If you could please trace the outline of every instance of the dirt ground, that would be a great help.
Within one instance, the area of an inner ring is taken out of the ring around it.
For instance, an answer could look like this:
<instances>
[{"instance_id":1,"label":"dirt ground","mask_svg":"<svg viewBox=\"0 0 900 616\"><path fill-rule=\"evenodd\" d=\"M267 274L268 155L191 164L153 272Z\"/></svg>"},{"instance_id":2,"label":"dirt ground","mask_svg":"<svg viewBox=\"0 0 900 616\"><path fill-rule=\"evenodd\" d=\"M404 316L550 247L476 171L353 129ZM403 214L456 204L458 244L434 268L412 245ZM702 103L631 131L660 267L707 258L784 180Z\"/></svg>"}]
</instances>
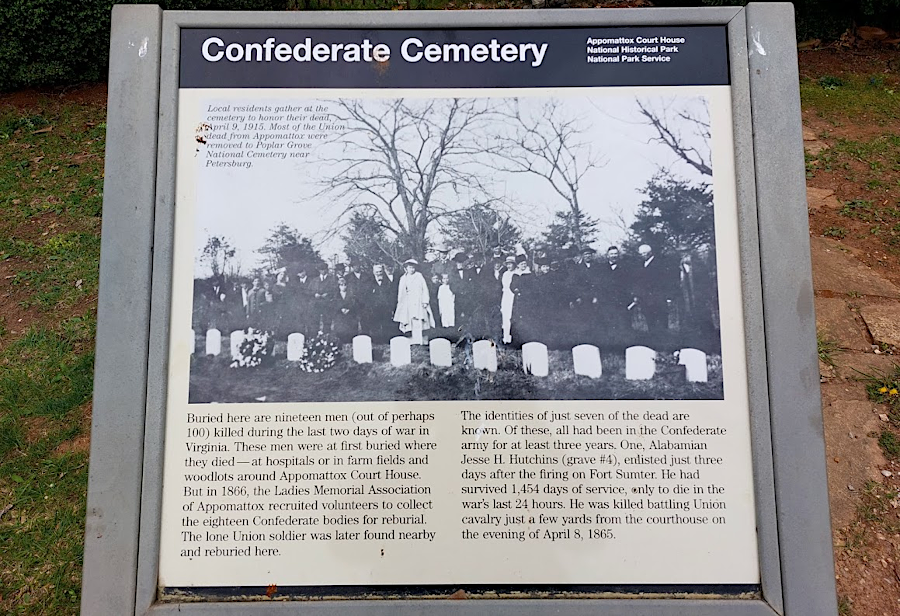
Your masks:
<instances>
[{"instance_id":1,"label":"dirt ground","mask_svg":"<svg viewBox=\"0 0 900 616\"><path fill-rule=\"evenodd\" d=\"M831 88L835 104L804 105L803 117L806 152L811 240L819 337L834 343L833 366L822 363L822 389L837 586L840 615L879 616L900 614L900 464L887 460L878 444L878 436L891 428L885 407L869 401L860 375L894 370L896 346L877 326L871 315L885 310L896 328L900 320L900 114L892 113L889 101L899 80L900 56L896 50L827 49L800 53L800 77L811 87ZM865 85L877 90L888 103L849 105L847 113L837 113L840 83L865 79Z\"/></svg>"}]
</instances>

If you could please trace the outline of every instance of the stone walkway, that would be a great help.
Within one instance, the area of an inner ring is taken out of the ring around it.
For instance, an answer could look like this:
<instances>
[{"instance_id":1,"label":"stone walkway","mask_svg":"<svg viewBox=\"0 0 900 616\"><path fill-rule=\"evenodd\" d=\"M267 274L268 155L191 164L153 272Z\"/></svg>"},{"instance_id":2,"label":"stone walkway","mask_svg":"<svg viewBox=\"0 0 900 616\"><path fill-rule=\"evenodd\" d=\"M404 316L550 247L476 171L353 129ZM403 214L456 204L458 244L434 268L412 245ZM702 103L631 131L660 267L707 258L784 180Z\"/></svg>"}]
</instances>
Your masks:
<instances>
[{"instance_id":1,"label":"stone walkway","mask_svg":"<svg viewBox=\"0 0 900 616\"><path fill-rule=\"evenodd\" d=\"M837 531L851 523L855 518L863 489L868 481L882 481L882 470L898 471L883 456L878 444L884 410L868 400L864 385L856 379L863 374L889 371L900 359L888 354L892 347L900 348L900 288L855 258L850 250L835 241L820 237L810 237L817 326L820 338L836 343L841 348L832 354L834 367L820 362L822 401L827 454L827 464L833 529ZM809 190L810 208L820 196L815 190ZM827 194L824 199L834 198Z\"/></svg>"},{"instance_id":2,"label":"stone walkway","mask_svg":"<svg viewBox=\"0 0 900 616\"><path fill-rule=\"evenodd\" d=\"M895 358L885 352L892 347L900 348L900 288L854 257L851 249L836 241L813 235L810 239L817 328L820 339L836 344L840 349L831 354L832 366L820 361L821 388L832 524L834 533L854 522L866 482L883 480L881 471L892 467L883 455L878 443L884 411L868 399L864 385L858 379L861 375L892 370ZM811 211L838 210L842 205L831 189L807 187L808 205ZM829 147L807 127L803 127L804 150L812 156Z\"/></svg>"}]
</instances>

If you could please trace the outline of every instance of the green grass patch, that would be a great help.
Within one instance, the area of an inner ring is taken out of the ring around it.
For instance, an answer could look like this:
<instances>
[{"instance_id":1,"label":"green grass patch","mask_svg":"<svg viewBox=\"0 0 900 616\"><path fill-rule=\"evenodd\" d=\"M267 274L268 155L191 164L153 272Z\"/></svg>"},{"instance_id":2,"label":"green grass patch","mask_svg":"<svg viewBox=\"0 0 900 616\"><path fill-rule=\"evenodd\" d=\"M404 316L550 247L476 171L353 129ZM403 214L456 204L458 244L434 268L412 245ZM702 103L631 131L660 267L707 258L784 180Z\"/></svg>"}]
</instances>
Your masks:
<instances>
[{"instance_id":1,"label":"green grass patch","mask_svg":"<svg viewBox=\"0 0 900 616\"><path fill-rule=\"evenodd\" d=\"M70 309L97 292L98 278L100 214L102 209L103 161L105 143L104 109L97 105L78 104L60 105L48 100L45 105L37 105L34 110L0 112L0 206L4 213L0 226L0 261L14 260L12 285L21 292L16 295L23 308L36 308L51 318L57 309Z\"/></svg>"},{"instance_id":2,"label":"green grass patch","mask_svg":"<svg viewBox=\"0 0 900 616\"><path fill-rule=\"evenodd\" d=\"M64 447L84 431L83 406L90 398L92 386L94 319L89 316L66 320L55 329L34 328L0 352L0 494L3 504L12 506L0 521L0 540L4 555L0 569L0 612L12 614L77 614L78 610L87 471L87 452L68 450Z\"/></svg>"},{"instance_id":3,"label":"green grass patch","mask_svg":"<svg viewBox=\"0 0 900 616\"><path fill-rule=\"evenodd\" d=\"M900 84L896 76L880 75L843 75L837 76L827 75L817 79L803 78L800 84L801 101L804 108L813 109L821 117L836 123L859 114L869 114L878 122L885 122L900 115Z\"/></svg>"},{"instance_id":4,"label":"green grass patch","mask_svg":"<svg viewBox=\"0 0 900 616\"><path fill-rule=\"evenodd\" d=\"M846 237L848 233L847 229L843 227L834 226L830 226L823 230L823 235L826 237L832 237L842 239Z\"/></svg>"},{"instance_id":5,"label":"green grass patch","mask_svg":"<svg viewBox=\"0 0 900 616\"><path fill-rule=\"evenodd\" d=\"M105 136L105 108L100 104L60 103L59 98L46 98L26 110L0 110L0 259L8 267L7 289L12 292L14 310L27 310L37 322L24 332L11 321L0 323L0 509L11 506L0 518L0 614L78 614L79 608L87 475L85 411L92 393L95 322L93 303L97 293Z\"/></svg>"},{"instance_id":6,"label":"green grass patch","mask_svg":"<svg viewBox=\"0 0 900 616\"><path fill-rule=\"evenodd\" d=\"M845 596L840 596L838 600L838 612L839 616L852 616L852 605L849 598Z\"/></svg>"},{"instance_id":7,"label":"green grass patch","mask_svg":"<svg viewBox=\"0 0 900 616\"><path fill-rule=\"evenodd\" d=\"M819 360L829 366L835 366L833 354L841 348L838 343L826 337L822 333L817 333L817 352Z\"/></svg>"},{"instance_id":8,"label":"green grass patch","mask_svg":"<svg viewBox=\"0 0 900 616\"><path fill-rule=\"evenodd\" d=\"M885 455L888 459L896 460L900 459L900 438L893 432L887 429L883 429L879 437L879 444Z\"/></svg>"},{"instance_id":9,"label":"green grass patch","mask_svg":"<svg viewBox=\"0 0 900 616\"><path fill-rule=\"evenodd\" d=\"M860 379L864 383L869 399L875 402L885 404L888 408L888 415L895 426L900 426L900 365L895 364L891 370L884 372L862 373Z\"/></svg>"},{"instance_id":10,"label":"green grass patch","mask_svg":"<svg viewBox=\"0 0 900 616\"><path fill-rule=\"evenodd\" d=\"M83 298L86 290L95 290L98 285L98 267L100 247L100 238L95 233L71 232L51 237L41 244L30 243L26 246L19 246L17 250L29 260L29 268L18 270L12 280L13 285L29 289L28 297L22 300L23 307L36 306L45 310L58 306L72 306Z\"/></svg>"}]
</instances>

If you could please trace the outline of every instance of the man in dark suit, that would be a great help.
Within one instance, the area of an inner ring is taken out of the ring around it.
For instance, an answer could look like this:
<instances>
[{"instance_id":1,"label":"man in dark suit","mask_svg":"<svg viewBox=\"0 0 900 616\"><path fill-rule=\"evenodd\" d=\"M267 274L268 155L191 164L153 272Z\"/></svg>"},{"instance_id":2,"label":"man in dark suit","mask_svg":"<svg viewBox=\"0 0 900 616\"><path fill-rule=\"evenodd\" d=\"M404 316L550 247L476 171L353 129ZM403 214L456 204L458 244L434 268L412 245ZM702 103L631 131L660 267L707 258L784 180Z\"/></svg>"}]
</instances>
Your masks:
<instances>
[{"instance_id":1,"label":"man in dark suit","mask_svg":"<svg viewBox=\"0 0 900 616\"><path fill-rule=\"evenodd\" d=\"M368 293L372 278L371 274L364 272L358 259L352 256L349 260L349 271L345 276L347 284L357 298L365 297Z\"/></svg>"},{"instance_id":2,"label":"man in dark suit","mask_svg":"<svg viewBox=\"0 0 900 616\"><path fill-rule=\"evenodd\" d=\"M473 283L470 270L466 268L468 258L465 253L457 253L452 259L454 270L448 274L450 287L455 297L455 326L462 331L466 331L469 325L474 297Z\"/></svg>"},{"instance_id":3,"label":"man in dark suit","mask_svg":"<svg viewBox=\"0 0 900 616\"><path fill-rule=\"evenodd\" d=\"M301 269L295 277L291 278L286 287L284 295L286 321L286 326L290 333L298 332L308 337L316 334L318 325L312 325L315 319L313 306L312 281L306 269Z\"/></svg>"},{"instance_id":4,"label":"man in dark suit","mask_svg":"<svg viewBox=\"0 0 900 616\"><path fill-rule=\"evenodd\" d=\"M394 283L389 279L388 274L383 264L376 264L373 268L373 276L370 284L361 303L361 319L363 332L371 336L374 341L385 342L397 331L392 319L397 300L397 289Z\"/></svg>"},{"instance_id":5,"label":"man in dark suit","mask_svg":"<svg viewBox=\"0 0 900 616\"><path fill-rule=\"evenodd\" d=\"M638 249L640 260L634 271L633 280L633 292L634 300L646 320L651 342L655 342L656 337L666 334L668 330L668 306L671 299L673 284L672 274L665 262L656 256L649 245L643 244Z\"/></svg>"},{"instance_id":6,"label":"man in dark suit","mask_svg":"<svg viewBox=\"0 0 900 616\"><path fill-rule=\"evenodd\" d=\"M586 246L580 252L580 261L574 264L570 272L569 286L571 295L574 299L574 313L575 321L572 325L573 344L584 343L594 343L599 334L598 327L599 306L598 308L599 282L601 271L601 265L594 261L594 250Z\"/></svg>"},{"instance_id":7,"label":"man in dark suit","mask_svg":"<svg viewBox=\"0 0 900 616\"><path fill-rule=\"evenodd\" d=\"M599 289L598 298L601 321L605 326L606 331L601 334L601 342L618 346L624 345L628 346L632 340L632 315L629 307L633 300L630 290L631 280L626 266L621 260L620 252L617 246L610 246L606 254L606 263L601 269L602 274L599 278Z\"/></svg>"},{"instance_id":8,"label":"man in dark suit","mask_svg":"<svg viewBox=\"0 0 900 616\"><path fill-rule=\"evenodd\" d=\"M327 264L323 262L317 266L318 276L312 280L310 288L313 300L313 321L316 331L311 333L315 335L317 331L330 332L332 325L331 319L333 303L337 294L337 284L334 275L329 273Z\"/></svg>"},{"instance_id":9,"label":"man in dark suit","mask_svg":"<svg viewBox=\"0 0 900 616\"><path fill-rule=\"evenodd\" d=\"M446 244L440 243L434 249L438 256L437 260L429 263L429 274L432 275L436 274L440 277L444 274L451 274L454 268L450 256L450 249Z\"/></svg>"}]
</instances>

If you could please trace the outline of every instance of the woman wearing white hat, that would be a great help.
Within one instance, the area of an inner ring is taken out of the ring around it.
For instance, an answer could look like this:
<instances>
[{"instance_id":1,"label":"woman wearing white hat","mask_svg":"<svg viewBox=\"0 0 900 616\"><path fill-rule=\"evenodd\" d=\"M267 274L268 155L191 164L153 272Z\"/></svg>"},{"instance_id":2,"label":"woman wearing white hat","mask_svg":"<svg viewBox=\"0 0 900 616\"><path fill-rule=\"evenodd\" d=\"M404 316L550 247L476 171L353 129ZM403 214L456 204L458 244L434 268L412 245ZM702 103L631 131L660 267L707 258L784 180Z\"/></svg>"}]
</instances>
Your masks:
<instances>
[{"instance_id":1,"label":"woman wearing white hat","mask_svg":"<svg viewBox=\"0 0 900 616\"><path fill-rule=\"evenodd\" d=\"M406 272L399 280L397 306L393 320L399 324L399 328L403 333L412 332L411 344L424 344L422 333L426 330L434 327L435 323L430 304L430 296L427 284L424 277L417 270L419 263L414 259L408 259L404 264Z\"/></svg>"},{"instance_id":2,"label":"woman wearing white hat","mask_svg":"<svg viewBox=\"0 0 900 616\"><path fill-rule=\"evenodd\" d=\"M516 275L516 258L512 256L508 256L505 261L506 269L502 274L501 279L502 288L501 303L502 326L503 334L502 341L507 344L512 343L511 330L511 321L513 309L514 297L514 293L511 287L513 276Z\"/></svg>"}]
</instances>

